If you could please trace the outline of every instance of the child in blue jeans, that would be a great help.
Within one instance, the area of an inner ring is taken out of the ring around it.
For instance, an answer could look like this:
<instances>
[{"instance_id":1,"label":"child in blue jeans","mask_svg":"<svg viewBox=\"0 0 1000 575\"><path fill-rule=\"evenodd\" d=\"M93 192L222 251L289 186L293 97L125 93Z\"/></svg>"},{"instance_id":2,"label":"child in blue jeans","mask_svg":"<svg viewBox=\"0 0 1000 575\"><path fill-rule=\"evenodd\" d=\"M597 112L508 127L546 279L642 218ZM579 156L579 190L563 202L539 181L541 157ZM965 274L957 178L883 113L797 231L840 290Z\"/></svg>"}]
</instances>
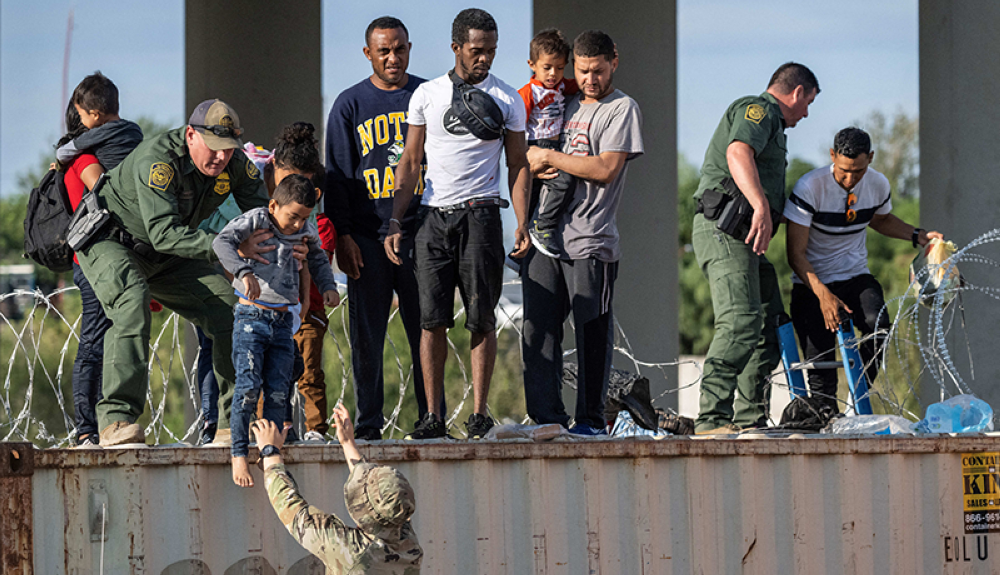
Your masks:
<instances>
[{"instance_id":1,"label":"child in blue jeans","mask_svg":"<svg viewBox=\"0 0 1000 575\"><path fill-rule=\"evenodd\" d=\"M300 175L288 175L277 186L267 207L251 210L231 220L214 240L213 247L222 265L234 276L233 285L240 300L234 308L233 359L236 375L231 421L232 443L231 452L234 483L242 487L253 487L253 482L246 460L249 444L249 429L261 391L264 395L263 417L279 425L283 422L295 351L292 335L293 312L288 309L299 302L299 264L293 257L293 245L304 243L308 248L307 262L312 277L322 292L325 306L332 307L339 304L339 296L328 257L321 247L317 228L307 220L317 200L317 189L309 179ZM239 257L238 246L259 228L275 234L262 245L274 245L277 249L261 254L269 264Z\"/></svg>"}]
</instances>

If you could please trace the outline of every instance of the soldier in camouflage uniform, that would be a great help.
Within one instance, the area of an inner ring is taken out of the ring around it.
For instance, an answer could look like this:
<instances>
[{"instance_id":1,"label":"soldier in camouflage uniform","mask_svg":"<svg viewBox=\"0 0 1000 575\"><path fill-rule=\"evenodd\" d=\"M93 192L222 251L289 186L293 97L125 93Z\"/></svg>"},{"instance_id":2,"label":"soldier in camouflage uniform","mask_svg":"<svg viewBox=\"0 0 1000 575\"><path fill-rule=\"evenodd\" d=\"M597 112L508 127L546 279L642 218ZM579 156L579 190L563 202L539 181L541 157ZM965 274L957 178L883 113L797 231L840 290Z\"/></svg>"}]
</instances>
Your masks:
<instances>
[{"instance_id":1,"label":"soldier in camouflage uniform","mask_svg":"<svg viewBox=\"0 0 1000 575\"><path fill-rule=\"evenodd\" d=\"M296 541L320 559L331 573L348 574L419 575L423 553L409 520L415 509L415 494L405 477L393 468L367 462L357 450L351 417L341 403L333 411L338 436L348 462L350 474L344 488L345 500L349 514L359 527L349 527L339 518L309 505L302 497L294 480L283 463L280 452L284 439L282 431L272 422L258 419L251 425L264 462L266 491L270 500L281 521Z\"/></svg>"}]
</instances>

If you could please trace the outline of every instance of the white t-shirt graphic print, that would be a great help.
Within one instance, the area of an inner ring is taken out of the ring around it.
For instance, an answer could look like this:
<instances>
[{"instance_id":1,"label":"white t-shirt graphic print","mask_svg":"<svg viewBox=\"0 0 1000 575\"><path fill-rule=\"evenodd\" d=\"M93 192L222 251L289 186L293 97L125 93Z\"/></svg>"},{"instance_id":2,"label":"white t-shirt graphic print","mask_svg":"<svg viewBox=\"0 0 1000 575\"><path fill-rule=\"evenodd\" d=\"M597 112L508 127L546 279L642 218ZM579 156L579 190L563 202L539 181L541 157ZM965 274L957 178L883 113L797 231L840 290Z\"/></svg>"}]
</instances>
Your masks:
<instances>
[{"instance_id":1,"label":"white t-shirt graphic print","mask_svg":"<svg viewBox=\"0 0 1000 575\"><path fill-rule=\"evenodd\" d=\"M424 150L427 162L426 185L421 204L434 207L451 205L477 197L498 197L500 193L500 160L503 149L503 138L489 141L479 140L462 125L451 111L453 84L446 74L420 85L410 99L408 124L426 127ZM486 92L496 101L503 113L505 130L523 133L526 119L524 105L517 91L491 74L475 87Z\"/></svg>"}]
</instances>

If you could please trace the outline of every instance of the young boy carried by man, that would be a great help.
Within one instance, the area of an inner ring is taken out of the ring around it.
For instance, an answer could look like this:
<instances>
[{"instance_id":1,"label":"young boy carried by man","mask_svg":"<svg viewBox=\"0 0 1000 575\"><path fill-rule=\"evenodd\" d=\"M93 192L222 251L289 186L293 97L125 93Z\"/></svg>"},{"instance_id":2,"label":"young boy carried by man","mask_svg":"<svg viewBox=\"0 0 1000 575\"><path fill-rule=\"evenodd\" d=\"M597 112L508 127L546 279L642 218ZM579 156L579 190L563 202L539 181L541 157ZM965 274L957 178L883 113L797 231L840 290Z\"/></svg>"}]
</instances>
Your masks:
<instances>
[{"instance_id":1,"label":"young boy carried by man","mask_svg":"<svg viewBox=\"0 0 1000 575\"><path fill-rule=\"evenodd\" d=\"M231 420L233 481L244 488L254 486L246 461L249 443L249 428L262 390L264 394L263 418L276 423L283 423L295 351L292 335L293 313L288 310L299 302L299 269L293 255L293 246L304 242L308 248L307 263L312 276L322 292L324 304L331 308L340 302L328 256L321 247L317 229L308 219L317 199L316 186L306 177L294 174L284 178L276 188L267 208L257 208L231 220L213 242L213 247L224 268L234 276L233 284L240 301L234 308L233 355L236 378ZM270 264L239 257L238 246L257 230L269 230L275 235L263 245L276 245L277 249L261 254Z\"/></svg>"},{"instance_id":2,"label":"young boy carried by man","mask_svg":"<svg viewBox=\"0 0 1000 575\"><path fill-rule=\"evenodd\" d=\"M529 146L533 146L562 151L561 135L563 127L563 115L566 108L567 97L578 93L576 80L564 78L564 70L568 63L571 47L559 29L551 28L540 32L530 41L528 65L533 71L532 80L518 91L525 103L527 115L526 132ZM546 256L558 258L561 254L561 243L557 233L559 219L563 213L574 188L575 178L564 172L558 172L553 179L534 179L532 187L532 201L538 204L529 232L533 245Z\"/></svg>"}]
</instances>

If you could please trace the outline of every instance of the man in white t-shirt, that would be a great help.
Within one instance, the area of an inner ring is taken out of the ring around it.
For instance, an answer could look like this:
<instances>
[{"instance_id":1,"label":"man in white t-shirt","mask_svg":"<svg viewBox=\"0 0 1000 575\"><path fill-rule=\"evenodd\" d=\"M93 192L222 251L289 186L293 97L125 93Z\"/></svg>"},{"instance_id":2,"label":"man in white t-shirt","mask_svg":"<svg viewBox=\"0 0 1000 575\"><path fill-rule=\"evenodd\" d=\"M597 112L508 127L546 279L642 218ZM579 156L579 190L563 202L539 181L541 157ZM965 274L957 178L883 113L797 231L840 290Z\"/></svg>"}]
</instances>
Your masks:
<instances>
[{"instance_id":1,"label":"man in white t-shirt","mask_svg":"<svg viewBox=\"0 0 1000 575\"><path fill-rule=\"evenodd\" d=\"M798 181L785 205L784 214L788 220L787 251L789 262L794 272L791 305L792 320L806 359L818 361L833 361L841 310L846 311L863 334L867 335L889 329L889 316L882 312L884 297L882 288L867 267L866 227L889 237L911 241L914 247L927 245L931 238L943 238L942 234L913 227L891 213L890 185L885 176L869 167L874 156L869 135L858 128L850 127L837 132L831 152L832 165L810 171ZM837 370L809 370L809 385L812 397L821 399L837 409ZM879 372L875 357L883 339L877 336L863 343L860 350L870 384Z\"/></svg>"},{"instance_id":2,"label":"man in white t-shirt","mask_svg":"<svg viewBox=\"0 0 1000 575\"><path fill-rule=\"evenodd\" d=\"M524 256L530 244L525 223L530 175L526 158L525 108L517 91L489 73L496 50L498 33L494 18L481 9L465 9L456 16L452 28L452 49L455 55L454 75L461 81L489 95L502 114L503 134L499 139L478 139L451 109L454 83L447 74L421 84L410 99L405 147L395 174L393 215L384 244L389 259L400 264L401 222L419 178L421 159L426 155L425 187L418 216L414 261L421 306L421 360L429 411L406 439L429 439L448 435L441 407L448 329L454 325L454 291L458 286L463 301L470 338L474 404L466 426L470 439L479 439L495 424L486 413L486 402L496 354L495 309L501 294L504 256L500 190L500 152L506 152L510 196L518 222L515 257Z\"/></svg>"}]
</instances>

